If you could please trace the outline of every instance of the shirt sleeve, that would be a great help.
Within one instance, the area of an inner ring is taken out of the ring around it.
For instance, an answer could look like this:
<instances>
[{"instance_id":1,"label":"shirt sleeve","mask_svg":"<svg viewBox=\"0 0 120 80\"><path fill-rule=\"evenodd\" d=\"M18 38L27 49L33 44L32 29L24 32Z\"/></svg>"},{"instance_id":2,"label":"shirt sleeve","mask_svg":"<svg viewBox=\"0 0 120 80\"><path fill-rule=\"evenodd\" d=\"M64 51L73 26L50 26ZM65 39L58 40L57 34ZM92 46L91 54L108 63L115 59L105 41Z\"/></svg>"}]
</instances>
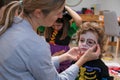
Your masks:
<instances>
[{"instance_id":1,"label":"shirt sleeve","mask_svg":"<svg viewBox=\"0 0 120 80\"><path fill-rule=\"evenodd\" d=\"M57 70L58 67L59 69L59 57L58 56L54 56L53 58L52 56L52 61L53 63Z\"/></svg>"},{"instance_id":2,"label":"shirt sleeve","mask_svg":"<svg viewBox=\"0 0 120 80\"><path fill-rule=\"evenodd\" d=\"M59 74L58 73L53 63L54 61L55 65L57 60L57 59L54 58L53 62L52 61L51 55L49 47L46 42L42 40L38 42L38 39L37 42L35 38L35 40L30 40L30 38L28 42L26 39L23 44L19 44L22 46L19 46L19 50L17 51L21 50L23 52L23 56L22 54L21 57L24 62L29 73L33 76L35 80L75 80L76 77L79 70L79 67L76 65L75 64L73 65L63 72Z\"/></svg>"}]
</instances>

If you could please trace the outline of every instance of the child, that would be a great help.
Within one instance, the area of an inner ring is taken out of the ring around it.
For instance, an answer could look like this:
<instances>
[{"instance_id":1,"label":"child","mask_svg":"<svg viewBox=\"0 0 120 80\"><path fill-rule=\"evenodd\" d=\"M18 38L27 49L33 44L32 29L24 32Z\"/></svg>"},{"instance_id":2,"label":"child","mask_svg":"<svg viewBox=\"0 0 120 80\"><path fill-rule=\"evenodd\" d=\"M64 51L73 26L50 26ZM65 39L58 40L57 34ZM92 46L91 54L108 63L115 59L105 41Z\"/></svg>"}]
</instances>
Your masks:
<instances>
[{"instance_id":1,"label":"child","mask_svg":"<svg viewBox=\"0 0 120 80\"><path fill-rule=\"evenodd\" d=\"M65 8L68 13L65 13L63 14L63 18L58 18L55 23L54 23L52 27L49 27L45 28L45 34L46 41L50 44L50 47L52 56L56 56L60 55L64 53L70 49L69 44L71 40L72 35L78 30L80 25L82 21L81 17L73 10L69 7L67 6L65 6ZM60 69L59 67L58 72L62 72L63 71L71 65L71 61L68 61L64 62L60 64ZM71 24L70 25L70 20L71 18L75 21ZM42 27L38 29L40 30L39 31L41 30L41 32L43 32L44 28Z\"/></svg>"},{"instance_id":2,"label":"child","mask_svg":"<svg viewBox=\"0 0 120 80\"><path fill-rule=\"evenodd\" d=\"M103 51L104 41L104 32L102 28L100 28L100 27L97 23L93 22L85 22L81 27L81 28L78 32L78 45L82 55L83 54L84 54L86 50L87 50L93 46L99 44L101 50L101 54L104 50ZM80 71L78 75L80 75L75 79L78 80L112 80L110 76L109 77L109 73L108 68L100 58L99 56L99 59L87 62L81 67L80 66Z\"/></svg>"}]
</instances>

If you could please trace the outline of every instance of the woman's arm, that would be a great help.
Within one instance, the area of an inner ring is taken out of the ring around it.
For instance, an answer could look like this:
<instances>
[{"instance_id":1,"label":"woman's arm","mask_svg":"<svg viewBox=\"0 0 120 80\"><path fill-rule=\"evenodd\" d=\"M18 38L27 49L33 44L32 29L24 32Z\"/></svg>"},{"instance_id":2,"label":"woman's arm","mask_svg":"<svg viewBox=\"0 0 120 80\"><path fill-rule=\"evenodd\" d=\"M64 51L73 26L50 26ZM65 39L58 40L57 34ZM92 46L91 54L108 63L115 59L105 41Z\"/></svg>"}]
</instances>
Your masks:
<instances>
[{"instance_id":1,"label":"woman's arm","mask_svg":"<svg viewBox=\"0 0 120 80\"><path fill-rule=\"evenodd\" d=\"M77 60L75 64L79 67L83 65L85 62L99 58L100 52L100 48L98 44L97 47L97 49L95 53L94 50L96 47L96 46L94 46L86 51L84 54L81 54L79 48L78 47L74 47L64 54L59 56L59 62L62 62L68 60Z\"/></svg>"}]
</instances>

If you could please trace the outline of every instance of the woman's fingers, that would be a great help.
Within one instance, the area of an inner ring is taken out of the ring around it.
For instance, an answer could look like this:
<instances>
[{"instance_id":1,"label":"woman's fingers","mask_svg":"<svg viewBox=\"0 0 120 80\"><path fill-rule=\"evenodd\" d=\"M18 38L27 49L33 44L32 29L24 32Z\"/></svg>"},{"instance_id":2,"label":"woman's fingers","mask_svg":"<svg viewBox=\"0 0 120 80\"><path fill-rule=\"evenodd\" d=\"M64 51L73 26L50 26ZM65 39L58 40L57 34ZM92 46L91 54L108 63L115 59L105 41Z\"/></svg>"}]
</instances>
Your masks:
<instances>
[{"instance_id":1,"label":"woman's fingers","mask_svg":"<svg viewBox=\"0 0 120 80\"><path fill-rule=\"evenodd\" d=\"M100 56L99 55L101 54L101 50L99 45L97 45L96 55Z\"/></svg>"}]
</instances>

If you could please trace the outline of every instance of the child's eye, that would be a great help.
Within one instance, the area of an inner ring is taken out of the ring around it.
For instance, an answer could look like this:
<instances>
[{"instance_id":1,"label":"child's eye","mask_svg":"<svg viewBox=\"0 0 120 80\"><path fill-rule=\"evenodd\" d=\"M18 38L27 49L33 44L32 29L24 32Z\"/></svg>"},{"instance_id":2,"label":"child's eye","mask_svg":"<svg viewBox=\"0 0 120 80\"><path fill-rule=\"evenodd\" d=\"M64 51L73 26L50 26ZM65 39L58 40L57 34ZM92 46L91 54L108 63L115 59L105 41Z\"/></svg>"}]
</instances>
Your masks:
<instances>
[{"instance_id":1,"label":"child's eye","mask_svg":"<svg viewBox=\"0 0 120 80\"><path fill-rule=\"evenodd\" d=\"M88 45L92 47L92 46L96 44L96 42L92 40L88 40L87 43Z\"/></svg>"},{"instance_id":2,"label":"child's eye","mask_svg":"<svg viewBox=\"0 0 120 80\"><path fill-rule=\"evenodd\" d=\"M83 38L82 40L81 38L80 42L84 42Z\"/></svg>"},{"instance_id":3,"label":"child's eye","mask_svg":"<svg viewBox=\"0 0 120 80\"><path fill-rule=\"evenodd\" d=\"M94 44L94 42L90 41L87 42L90 44Z\"/></svg>"}]
</instances>

